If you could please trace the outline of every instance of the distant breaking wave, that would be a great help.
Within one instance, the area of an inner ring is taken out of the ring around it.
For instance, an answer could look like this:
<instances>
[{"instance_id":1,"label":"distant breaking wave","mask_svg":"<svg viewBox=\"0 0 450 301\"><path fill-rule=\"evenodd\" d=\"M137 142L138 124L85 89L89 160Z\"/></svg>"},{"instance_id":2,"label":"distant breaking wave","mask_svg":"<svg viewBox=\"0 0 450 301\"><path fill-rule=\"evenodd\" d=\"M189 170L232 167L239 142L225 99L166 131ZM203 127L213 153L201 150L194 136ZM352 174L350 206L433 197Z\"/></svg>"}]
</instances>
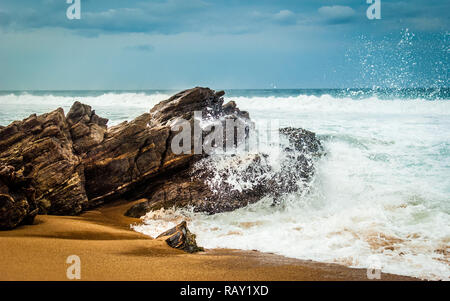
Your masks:
<instances>
[{"instance_id":1,"label":"distant breaking wave","mask_svg":"<svg viewBox=\"0 0 450 301\"><path fill-rule=\"evenodd\" d=\"M292 106L311 111L315 110L345 111L350 109L343 106L350 106L355 112L358 110L365 111L369 106L372 110L381 111L407 110L426 113L422 110L431 110L435 113L447 114L448 107L446 103L450 98L450 88L437 89L383 90L359 89L336 89L248 90L227 90L226 100L234 100L239 102L242 106L257 110L260 105L269 106L273 109ZM99 91L75 91L7 92L0 92L0 125L4 126L16 120L25 118L34 113L42 114L55 109L61 107L67 112L73 102L77 100L90 105L101 115L110 119L110 126L126 120L130 120L147 111L159 102L173 95L173 91L162 91L111 92ZM413 105L407 106L397 105L391 100L413 101ZM435 105L428 107L426 103L430 100L434 100ZM393 93L394 98L390 97L388 93ZM362 102L354 102L358 99Z\"/></svg>"}]
</instances>

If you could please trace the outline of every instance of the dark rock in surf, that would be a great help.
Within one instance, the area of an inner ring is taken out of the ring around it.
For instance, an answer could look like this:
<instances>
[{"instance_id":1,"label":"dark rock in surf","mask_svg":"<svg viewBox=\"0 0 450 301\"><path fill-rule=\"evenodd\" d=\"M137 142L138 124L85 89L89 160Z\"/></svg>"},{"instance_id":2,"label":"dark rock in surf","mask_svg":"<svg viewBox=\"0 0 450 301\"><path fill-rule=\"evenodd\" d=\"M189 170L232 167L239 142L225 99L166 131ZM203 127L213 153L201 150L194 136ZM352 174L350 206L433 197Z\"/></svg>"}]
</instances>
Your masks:
<instances>
[{"instance_id":1,"label":"dark rock in surf","mask_svg":"<svg viewBox=\"0 0 450 301\"><path fill-rule=\"evenodd\" d=\"M187 168L191 162L198 160L200 156L194 155L193 146L189 154L173 154L171 147L171 141L175 134L171 129L172 124L181 119L193 124L195 111L202 112L203 117L217 118L224 115L222 92L216 92L207 88L195 88L181 92L158 104L148 113L142 115L130 122L125 122L111 128L106 132L104 140L97 146L92 148L82 156L85 174L85 185L90 205L94 206L128 193L127 198L142 197L146 196L158 180L164 180L174 174ZM239 117L242 113L236 108L231 112Z\"/></svg>"},{"instance_id":2,"label":"dark rock in surf","mask_svg":"<svg viewBox=\"0 0 450 301\"><path fill-rule=\"evenodd\" d=\"M323 148L320 142L317 138L315 133L299 128L286 127L280 129L280 133L284 135L288 138L290 143L296 150L304 153L308 153L313 155L320 156L324 154Z\"/></svg>"},{"instance_id":3,"label":"dark rock in surf","mask_svg":"<svg viewBox=\"0 0 450 301\"><path fill-rule=\"evenodd\" d=\"M126 215L139 217L152 210L175 207L194 207L194 210L211 214L234 210L256 202L267 195L277 200L287 193L301 189L297 182L301 181L308 182L314 172L313 159L321 153L320 143L313 133L300 129L283 129L279 131L289 140L283 151L284 155L280 171L276 172L272 170L266 154L256 154L229 156L223 160L229 160L227 169L219 171L214 168L214 156L194 155L193 149L188 154L176 154L172 152L171 143L176 133L170 129L182 118L193 125L195 111L200 111L202 118L222 124L225 119L249 121L248 113L239 110L234 102L223 104L223 91L216 92L207 88L194 88L179 93L158 104L150 111L130 121L108 128L106 119L99 117L89 106L76 101L66 116L61 108L49 113L38 116L34 114L22 121L17 121L0 129L0 167L3 171L0 176L0 228L10 229L22 224L31 222L36 214L76 215L85 210L116 199L134 200L141 198L149 199L130 208ZM236 174L238 178L252 185L237 189L225 179ZM236 146L240 140L235 132L233 142Z\"/></svg>"},{"instance_id":4,"label":"dark rock in surf","mask_svg":"<svg viewBox=\"0 0 450 301\"><path fill-rule=\"evenodd\" d=\"M306 191L314 173L314 161L323 154L323 148L314 133L302 129L292 128L282 128L279 132L288 139L287 147L282 148L284 155L280 159L281 168L278 172L274 172L268 161L268 156L264 154L250 154L243 156L230 156L226 158L229 168L219 172L215 170L212 157L207 157L195 162L187 169L163 181L155 182L155 187L148 195L148 201L133 206L128 212L128 216L139 217L150 211L172 208L192 207L194 211L212 214L236 210L258 201L267 196L272 197L276 205L285 194L300 191ZM252 184L247 188L237 189L227 180L232 177L237 177L243 182ZM211 183L216 183L212 188Z\"/></svg>"},{"instance_id":5,"label":"dark rock in surf","mask_svg":"<svg viewBox=\"0 0 450 301\"><path fill-rule=\"evenodd\" d=\"M1 183L0 225L4 228L12 228L32 218L38 210L40 214L74 215L105 202L121 198L134 199L150 191L157 181L161 181L170 177L177 172L185 170L190 164L201 157L190 154L173 154L170 147L174 134L171 130L171 125L181 118L193 123L194 111L200 111L205 118L219 118L225 115L223 108L223 91L216 92L210 89L198 87L181 92L158 104L150 111L129 122L124 122L116 126L107 128L108 120L100 117L87 105L75 102L66 117L62 108L49 113L38 116L34 114L22 121L16 121L6 127L0 127L0 165L11 167L17 179L26 179L26 184L17 180L17 185L6 180ZM249 115L232 104L227 106L227 114L232 114L235 118ZM33 197L26 193L29 189L34 191Z\"/></svg>"},{"instance_id":6,"label":"dark rock in surf","mask_svg":"<svg viewBox=\"0 0 450 301\"><path fill-rule=\"evenodd\" d=\"M191 233L187 227L186 221L183 222L171 229L159 235L156 239L164 239L169 246L173 248L179 249L189 253L193 253L205 250L201 247L197 246L195 234Z\"/></svg>"},{"instance_id":7,"label":"dark rock in surf","mask_svg":"<svg viewBox=\"0 0 450 301\"><path fill-rule=\"evenodd\" d=\"M147 199L141 199L140 202L134 205L127 210L124 215L130 217L132 217L139 218L143 216L147 213L151 211L151 207L149 205L149 200Z\"/></svg>"}]
</instances>

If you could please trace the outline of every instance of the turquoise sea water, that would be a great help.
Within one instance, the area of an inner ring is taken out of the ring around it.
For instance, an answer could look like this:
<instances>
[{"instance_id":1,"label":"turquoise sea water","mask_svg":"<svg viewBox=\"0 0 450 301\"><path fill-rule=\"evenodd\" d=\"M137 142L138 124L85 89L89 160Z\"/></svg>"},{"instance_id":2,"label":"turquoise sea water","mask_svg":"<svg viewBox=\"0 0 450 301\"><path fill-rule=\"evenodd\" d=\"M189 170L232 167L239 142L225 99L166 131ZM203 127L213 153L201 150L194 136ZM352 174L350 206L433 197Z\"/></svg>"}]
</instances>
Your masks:
<instances>
[{"instance_id":1,"label":"turquoise sea water","mask_svg":"<svg viewBox=\"0 0 450 301\"><path fill-rule=\"evenodd\" d=\"M134 229L149 235L158 234L181 219L189 218L189 227L196 233L200 244L208 248L222 247L266 251L296 258L338 263L358 267L378 267L387 272L433 279L450 279L449 253L450 249L450 88L434 89L373 90L365 89L226 90L226 101L235 100L240 109L249 111L251 118L260 121L277 120L281 126L302 127L317 133L329 155L317 162L317 171L310 194L289 194L278 207L270 206L272 200L264 199L251 206L232 212L209 216L182 210L169 210L146 216L144 225ZM110 119L110 126L131 119L149 110L154 105L178 91L167 90L146 91L0 91L0 125L4 126L15 120L24 118L33 113L44 113L62 106L66 112L76 99L91 105L99 115Z\"/></svg>"}]
</instances>

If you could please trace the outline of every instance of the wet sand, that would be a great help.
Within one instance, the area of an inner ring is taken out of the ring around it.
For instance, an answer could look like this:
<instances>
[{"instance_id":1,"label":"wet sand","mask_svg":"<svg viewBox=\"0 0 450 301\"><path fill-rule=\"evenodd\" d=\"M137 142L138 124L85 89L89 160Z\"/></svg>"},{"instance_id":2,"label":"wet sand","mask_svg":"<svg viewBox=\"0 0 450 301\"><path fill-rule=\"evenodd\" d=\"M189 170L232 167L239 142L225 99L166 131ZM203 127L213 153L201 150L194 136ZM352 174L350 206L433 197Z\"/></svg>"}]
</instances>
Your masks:
<instances>
[{"instance_id":1,"label":"wet sand","mask_svg":"<svg viewBox=\"0 0 450 301\"><path fill-rule=\"evenodd\" d=\"M69 255L79 255L81 262L81 280L176 280L180 281L195 280L213 280L228 281L253 280L257 281L334 280L368 280L366 269L354 269L334 264L327 264L287 258L276 255L250 251L215 249L195 254L189 254L168 247L164 241L151 239L147 236L130 230L129 224L140 223L139 219L124 217L123 213L134 203L117 202L85 213L78 217L56 216L37 216L34 225L20 227L14 230L0 232L0 280L67 280L66 269L70 266L65 262ZM418 280L413 278L382 273L381 280Z\"/></svg>"}]
</instances>

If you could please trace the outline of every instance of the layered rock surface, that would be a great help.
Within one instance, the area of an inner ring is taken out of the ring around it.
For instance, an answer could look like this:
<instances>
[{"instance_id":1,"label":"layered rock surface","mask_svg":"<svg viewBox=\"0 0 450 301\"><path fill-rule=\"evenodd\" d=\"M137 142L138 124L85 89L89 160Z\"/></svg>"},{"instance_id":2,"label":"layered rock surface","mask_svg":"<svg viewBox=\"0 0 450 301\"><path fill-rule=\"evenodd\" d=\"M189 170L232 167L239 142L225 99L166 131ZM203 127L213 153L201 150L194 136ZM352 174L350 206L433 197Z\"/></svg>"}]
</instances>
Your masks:
<instances>
[{"instance_id":1,"label":"layered rock surface","mask_svg":"<svg viewBox=\"0 0 450 301\"><path fill-rule=\"evenodd\" d=\"M85 209L101 204L107 201L124 197L132 198L151 187L155 177L173 172L177 169L181 169L192 160L193 154L174 155L169 148L172 136L171 124L175 119L183 118L192 122L194 111L201 111L204 116L220 116L224 114L222 92L216 92L207 88L193 88L179 93L155 106L150 112L144 114L129 122L125 122L110 128L106 126L108 120L100 117L87 105L75 102L66 117L62 108L49 113L38 116L34 114L22 121L16 121L6 127L0 127L0 167L8 171L8 175L0 178L1 210L0 223L5 221L3 229L10 229L21 223L37 207L40 214L73 215L78 214ZM237 108L228 106L227 110L231 113L245 116ZM17 192L25 189L34 190L33 197ZM17 179L26 179L27 184L17 184L23 180L4 180L13 177ZM7 222L7 216L18 216L15 222Z\"/></svg>"},{"instance_id":2,"label":"layered rock surface","mask_svg":"<svg viewBox=\"0 0 450 301\"><path fill-rule=\"evenodd\" d=\"M35 191L35 202L41 213L68 215L78 214L89 203L84 188L84 171L81 159L74 151L69 124L62 109L58 109L52 112L38 116L34 114L22 121L17 121L0 130L0 165L12 167L16 175L28 179L30 185ZM34 201L28 200L29 205Z\"/></svg>"},{"instance_id":3,"label":"layered rock surface","mask_svg":"<svg viewBox=\"0 0 450 301\"><path fill-rule=\"evenodd\" d=\"M313 133L298 129L284 129L280 131L290 141L283 151L282 167L280 171L273 171L265 154L250 154L243 156L224 156L219 160L229 160L230 166L225 170L217 170L214 163L217 157L194 153L196 142L193 137L190 146L192 151L179 154L173 153L171 145L176 133L171 128L182 120L193 126L196 118L193 112L201 112L201 119L223 124L227 119L249 121L249 113L240 111L234 102L223 104L224 91L216 92L210 89L198 87L181 92L158 104L148 112L131 121L107 128L107 119L100 117L87 105L76 101L66 116L61 108L41 116L33 115L22 121L16 121L6 127L0 127L0 229L11 229L21 224L32 223L35 214L75 215L85 210L112 200L147 198L143 202L130 209L126 214L138 217L149 211L163 208L192 206L197 211L214 213L233 210L255 202L268 195L273 196L276 201L283 193L299 189L298 180L308 180L313 173L313 157L321 152L321 146ZM253 181L249 188L237 189L225 180L217 182L217 178L225 179L234 172L243 180ZM233 144L240 144L237 134L233 134ZM202 133L202 138L206 138L207 132Z\"/></svg>"},{"instance_id":4,"label":"layered rock surface","mask_svg":"<svg viewBox=\"0 0 450 301\"><path fill-rule=\"evenodd\" d=\"M126 194L126 198L135 198L143 194L148 194L156 183L181 170L200 157L193 154L194 143L189 153L174 154L171 147L171 141L175 134L171 129L173 124L182 119L190 124L194 123L194 112L201 112L204 118L218 118L225 115L223 108L223 91L216 92L207 88L196 88L181 92L158 104L148 113L142 115L130 122L125 122L109 129L106 133L103 141L82 155L86 182L85 186L90 205L97 205L106 201ZM226 112L230 115L247 116L236 108Z\"/></svg>"},{"instance_id":5,"label":"layered rock surface","mask_svg":"<svg viewBox=\"0 0 450 301\"><path fill-rule=\"evenodd\" d=\"M35 190L30 185L30 178L24 178L22 174L16 172L14 167L2 164L0 166L0 229L10 229L22 224L31 224L38 212L35 201Z\"/></svg>"}]
</instances>

